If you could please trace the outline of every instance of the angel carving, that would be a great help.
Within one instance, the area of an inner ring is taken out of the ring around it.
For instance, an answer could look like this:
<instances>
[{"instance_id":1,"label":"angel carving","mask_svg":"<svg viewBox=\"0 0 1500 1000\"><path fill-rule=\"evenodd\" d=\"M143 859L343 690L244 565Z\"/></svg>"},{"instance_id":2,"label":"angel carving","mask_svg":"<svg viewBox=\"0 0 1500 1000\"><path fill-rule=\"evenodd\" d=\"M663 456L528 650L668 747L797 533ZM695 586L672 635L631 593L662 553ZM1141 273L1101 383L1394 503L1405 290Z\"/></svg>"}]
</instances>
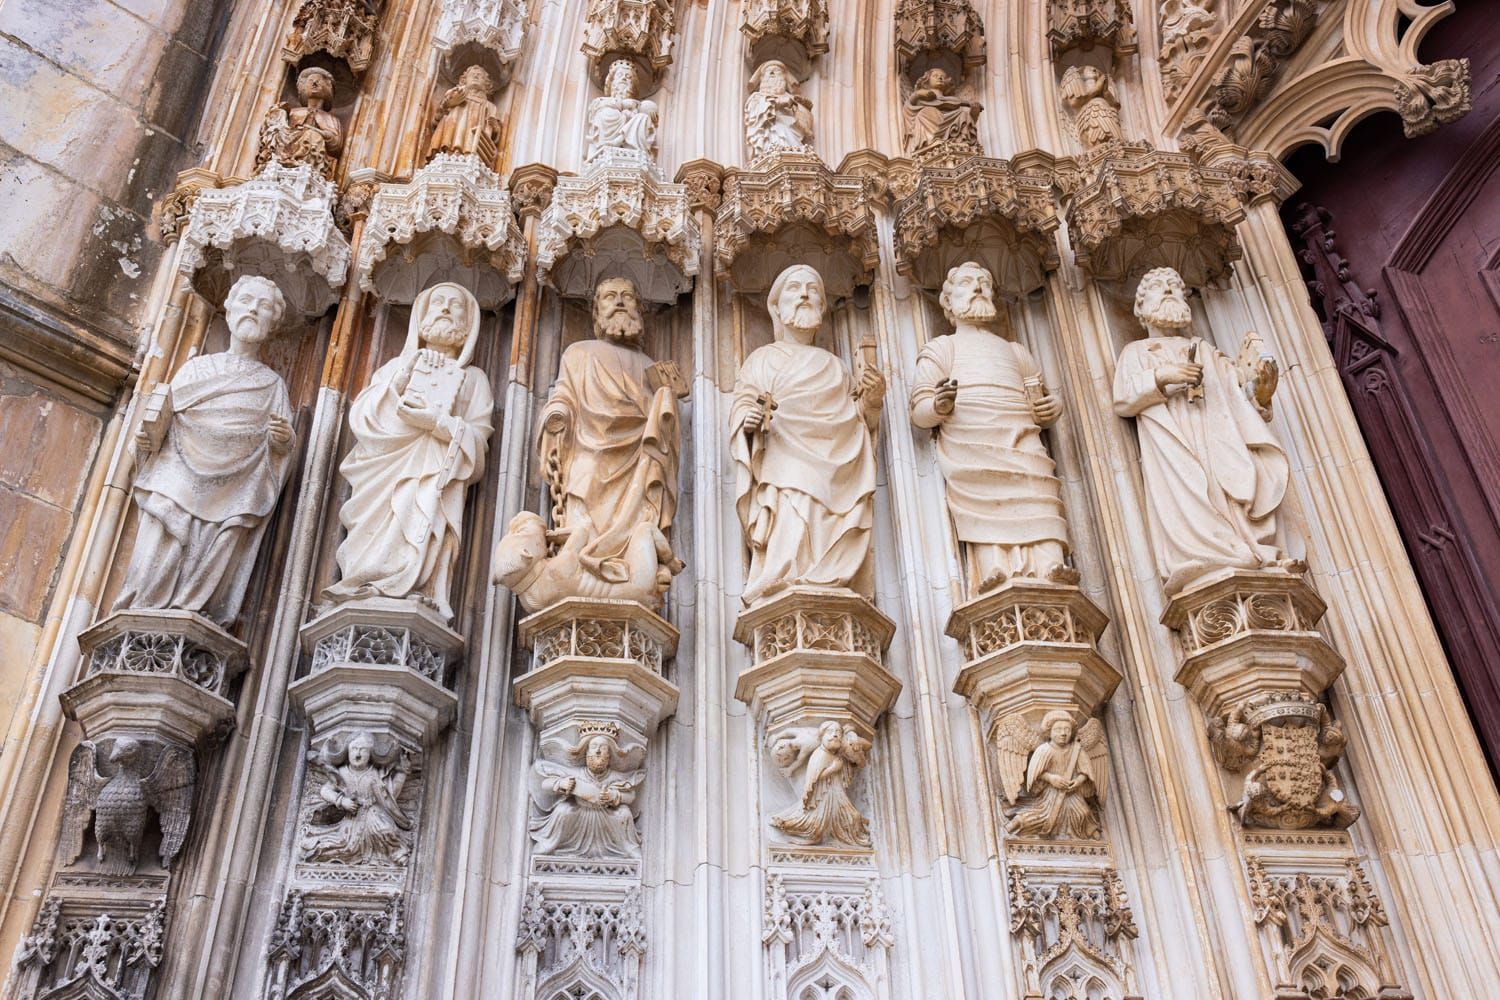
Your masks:
<instances>
[{"instance_id":1,"label":"angel carving","mask_svg":"<svg viewBox=\"0 0 1500 1000\"><path fill-rule=\"evenodd\" d=\"M1018 714L1001 719L995 739L1003 790L1007 803L1014 806L1023 794L1034 799L1013 813L1006 829L1011 835L1094 839L1100 836L1099 808L1105 799L1109 766L1103 727L1098 719L1091 718L1075 731L1071 712L1059 709L1047 713L1039 730Z\"/></svg>"},{"instance_id":2,"label":"angel carving","mask_svg":"<svg viewBox=\"0 0 1500 1000\"><path fill-rule=\"evenodd\" d=\"M1114 92L1112 83L1106 72L1092 65L1072 66L1065 72L1060 85L1061 96L1073 113L1073 124L1079 140L1087 151L1123 141L1123 136L1120 117L1120 103Z\"/></svg>"},{"instance_id":3,"label":"angel carving","mask_svg":"<svg viewBox=\"0 0 1500 1000\"><path fill-rule=\"evenodd\" d=\"M410 854L412 821L399 801L402 791L415 768L408 749L388 738L380 740L368 732L358 732L345 741L336 735L308 754L310 768L325 777L318 791L318 804L312 808L301 843L303 857L310 862L340 862L348 864L404 864Z\"/></svg>"},{"instance_id":4,"label":"angel carving","mask_svg":"<svg viewBox=\"0 0 1500 1000\"><path fill-rule=\"evenodd\" d=\"M618 741L619 727L613 723L585 723L580 726L579 742L569 747L556 741L546 741L531 773L531 796L537 810L529 826L537 853L599 858L633 858L641 855L636 802L645 773L640 767L646 749L641 746L621 747ZM563 758L566 764L547 759L549 755Z\"/></svg>"},{"instance_id":5,"label":"angel carving","mask_svg":"<svg viewBox=\"0 0 1500 1000\"><path fill-rule=\"evenodd\" d=\"M162 867L169 868L182 847L190 821L196 773L193 751L185 746L122 736L113 740L83 741L71 754L60 844L66 863L74 863L83 851L85 835L92 818L99 862L109 874L127 874L135 870L150 811L156 812L161 834L159 851Z\"/></svg>"},{"instance_id":6,"label":"angel carving","mask_svg":"<svg viewBox=\"0 0 1500 1000\"><path fill-rule=\"evenodd\" d=\"M770 821L773 827L805 844L819 844L831 839L850 846L867 847L871 844L868 821L851 800L849 790L856 772L865 764L871 743L850 727L841 727L837 721L827 720L815 730L809 727L786 730L773 741L771 751L773 760L788 779L802 787L797 805L773 816Z\"/></svg>"}]
</instances>

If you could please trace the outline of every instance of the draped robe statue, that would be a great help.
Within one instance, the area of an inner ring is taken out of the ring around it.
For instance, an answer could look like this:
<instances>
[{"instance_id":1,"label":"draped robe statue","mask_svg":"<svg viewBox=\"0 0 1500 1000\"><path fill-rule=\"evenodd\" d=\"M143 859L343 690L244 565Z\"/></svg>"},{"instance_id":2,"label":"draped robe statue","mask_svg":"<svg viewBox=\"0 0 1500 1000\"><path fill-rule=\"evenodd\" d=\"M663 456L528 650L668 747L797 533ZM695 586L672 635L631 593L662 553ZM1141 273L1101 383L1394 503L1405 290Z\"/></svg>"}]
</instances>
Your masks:
<instances>
[{"instance_id":1,"label":"draped robe statue","mask_svg":"<svg viewBox=\"0 0 1500 1000\"><path fill-rule=\"evenodd\" d=\"M1169 267L1147 272L1138 288L1134 310L1150 336L1126 345L1117 362L1114 384L1114 412L1137 421L1148 515L1158 568L1168 596L1177 594L1203 576L1225 567L1252 569L1289 563L1275 544L1276 512L1284 497L1290 474L1287 456L1269 432L1270 405L1278 377L1274 361L1264 357L1247 376L1209 342L1186 334L1192 319L1181 277Z\"/></svg>"},{"instance_id":2,"label":"draped robe statue","mask_svg":"<svg viewBox=\"0 0 1500 1000\"><path fill-rule=\"evenodd\" d=\"M615 148L635 151L650 159L655 151L657 138L658 108L655 101L636 99L637 69L629 60L619 59L612 64L607 75L605 96L593 99L589 105L586 162L591 162L606 150Z\"/></svg>"},{"instance_id":3,"label":"draped robe statue","mask_svg":"<svg viewBox=\"0 0 1500 1000\"><path fill-rule=\"evenodd\" d=\"M1045 391L1038 367L1026 349L986 327L997 319L991 274L972 261L950 269L940 299L946 316L956 327L954 334L934 339L919 352L910 413L916 426L937 430L936 455L945 480L948 503L959 540L964 543L972 594L981 594L1015 577L1074 582L1077 574L1064 564L1069 540L1054 465L1041 438L1041 429L1055 422L1061 410L1057 400Z\"/></svg>"},{"instance_id":4,"label":"draped robe statue","mask_svg":"<svg viewBox=\"0 0 1500 1000\"><path fill-rule=\"evenodd\" d=\"M541 757L533 764L531 794L536 810L528 826L538 855L556 854L592 858L640 857L640 837L636 826L635 803L645 772L638 767L644 748L625 751L617 743L617 727L613 724L586 724L580 743L566 750L567 766Z\"/></svg>"},{"instance_id":5,"label":"draped robe statue","mask_svg":"<svg viewBox=\"0 0 1500 1000\"><path fill-rule=\"evenodd\" d=\"M347 534L336 555L342 578L325 592L335 603L375 596L421 600L450 620L449 584L458 551L466 488L483 474L486 445L492 431L493 398L487 377L471 364L480 325L479 304L465 288L445 282L422 291L415 302L403 352L380 367L350 406L349 425L355 443L339 468L351 491L339 514Z\"/></svg>"},{"instance_id":6,"label":"draped robe statue","mask_svg":"<svg viewBox=\"0 0 1500 1000\"><path fill-rule=\"evenodd\" d=\"M475 64L464 70L457 85L449 89L442 98L427 152L427 160L439 154L476 155L486 167L493 168L497 162L502 124L498 109L489 98L494 89L490 76L482 66Z\"/></svg>"},{"instance_id":7,"label":"draped robe statue","mask_svg":"<svg viewBox=\"0 0 1500 1000\"><path fill-rule=\"evenodd\" d=\"M265 526L288 476L294 436L286 387L279 375L257 359L259 347L282 317L286 305L277 286L265 277L245 276L235 282L224 305L232 345L224 353L200 355L187 361L166 385L156 388L146 406L146 417L135 441L142 463L132 491L140 516L139 531L116 608L169 608L198 612L227 628L237 619Z\"/></svg>"},{"instance_id":8,"label":"draped robe statue","mask_svg":"<svg viewBox=\"0 0 1500 1000\"><path fill-rule=\"evenodd\" d=\"M331 180L343 142L343 127L339 120L327 107L333 98L334 84L332 75L320 66L302 70L297 79L297 94L303 106L293 108L284 103L271 108L262 124L255 167L258 171L273 159L285 166L307 164Z\"/></svg>"},{"instance_id":9,"label":"draped robe statue","mask_svg":"<svg viewBox=\"0 0 1500 1000\"><path fill-rule=\"evenodd\" d=\"M1123 141L1118 98L1114 93L1110 78L1103 70L1091 65L1069 67L1062 78L1060 92L1065 103L1072 109L1074 127L1080 141L1087 151Z\"/></svg>"},{"instance_id":10,"label":"draped robe statue","mask_svg":"<svg viewBox=\"0 0 1500 1000\"><path fill-rule=\"evenodd\" d=\"M782 152L813 154L812 102L795 91L791 75L785 64L777 60L768 60L755 71L748 82L752 92L745 105L744 118L746 141L753 161Z\"/></svg>"},{"instance_id":11,"label":"draped robe statue","mask_svg":"<svg viewBox=\"0 0 1500 1000\"><path fill-rule=\"evenodd\" d=\"M933 68L922 75L905 105L907 132L905 147L905 155L919 159L928 153L977 154L982 152L977 133L977 118L982 109L980 104L955 95L953 78L942 68Z\"/></svg>"},{"instance_id":12,"label":"draped robe statue","mask_svg":"<svg viewBox=\"0 0 1500 1000\"><path fill-rule=\"evenodd\" d=\"M792 265L778 276L767 297L777 342L757 349L745 360L736 383L731 412L731 452L736 468L736 507L752 556L742 599L747 607L791 585L849 588L868 597L872 591L869 562L875 481L875 459L872 435L878 424L885 382L876 369L866 366L857 385L837 356L813 344L823 318L825 295L821 277L808 265Z\"/></svg>"},{"instance_id":13,"label":"draped robe statue","mask_svg":"<svg viewBox=\"0 0 1500 1000\"><path fill-rule=\"evenodd\" d=\"M339 862L357 864L404 864L410 852L412 821L398 801L411 772L411 762L405 750L396 747L379 754L374 736L363 732L355 734L342 749L335 742L310 755L313 768L326 776L317 794L323 805L311 813L301 845L304 859L314 862Z\"/></svg>"}]
</instances>

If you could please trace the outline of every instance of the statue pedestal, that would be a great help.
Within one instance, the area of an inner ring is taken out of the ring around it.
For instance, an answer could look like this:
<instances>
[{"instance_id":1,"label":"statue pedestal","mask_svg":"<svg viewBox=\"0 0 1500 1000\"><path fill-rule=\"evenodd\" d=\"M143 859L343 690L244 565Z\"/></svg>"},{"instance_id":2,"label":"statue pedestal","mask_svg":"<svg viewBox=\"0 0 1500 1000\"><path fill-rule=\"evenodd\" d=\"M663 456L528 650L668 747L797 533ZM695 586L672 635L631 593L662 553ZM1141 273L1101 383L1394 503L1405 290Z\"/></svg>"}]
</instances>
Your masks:
<instances>
[{"instance_id":1,"label":"statue pedestal","mask_svg":"<svg viewBox=\"0 0 1500 1000\"><path fill-rule=\"evenodd\" d=\"M879 718L894 702L903 684L883 666L882 657L894 634L896 625L864 598L848 590L795 586L743 612L735 625L734 638L750 647L754 665L739 675L734 696L749 704L768 732L791 725L816 725L828 720L852 724L859 733L869 739Z\"/></svg>"},{"instance_id":2,"label":"statue pedestal","mask_svg":"<svg viewBox=\"0 0 1500 1000\"><path fill-rule=\"evenodd\" d=\"M1230 570L1215 574L1172 598L1161 621L1178 632L1187 655L1174 680L1183 685L1211 718L1255 696L1300 693L1316 701L1344 669L1344 662L1315 628L1326 606L1301 575L1284 569Z\"/></svg>"},{"instance_id":3,"label":"statue pedestal","mask_svg":"<svg viewBox=\"0 0 1500 1000\"><path fill-rule=\"evenodd\" d=\"M1035 725L1052 709L1068 709L1076 718L1090 716L1113 693L1122 675L1098 653L1095 644L1109 620L1075 585L1036 581L1015 581L954 609L945 632L959 641L966 661L952 689L973 703L991 731L1003 717L1018 713Z\"/></svg>"},{"instance_id":4,"label":"statue pedestal","mask_svg":"<svg viewBox=\"0 0 1500 1000\"><path fill-rule=\"evenodd\" d=\"M189 611L141 609L115 612L79 635L78 640L87 663L87 676L60 695L64 712L81 725L88 740L115 733L145 735L193 747L225 732L233 723L236 709L226 696L232 679L246 667L245 645L208 620Z\"/></svg>"},{"instance_id":5,"label":"statue pedestal","mask_svg":"<svg viewBox=\"0 0 1500 1000\"><path fill-rule=\"evenodd\" d=\"M416 747L425 747L453 720L458 698L445 685L446 673L463 651L463 639L432 610L413 601L374 598L338 605L301 628L303 647L313 656L310 672L290 685L289 694L318 737L341 730L391 733Z\"/></svg>"},{"instance_id":6,"label":"statue pedestal","mask_svg":"<svg viewBox=\"0 0 1500 1000\"><path fill-rule=\"evenodd\" d=\"M523 619L518 625L521 644L534 652L534 668L514 681L516 704L527 710L541 740L590 720L613 721L637 741L644 745L660 723L675 712L679 690L661 676L663 663L675 654L680 633L656 613L634 601L573 598L556 603Z\"/></svg>"}]
</instances>

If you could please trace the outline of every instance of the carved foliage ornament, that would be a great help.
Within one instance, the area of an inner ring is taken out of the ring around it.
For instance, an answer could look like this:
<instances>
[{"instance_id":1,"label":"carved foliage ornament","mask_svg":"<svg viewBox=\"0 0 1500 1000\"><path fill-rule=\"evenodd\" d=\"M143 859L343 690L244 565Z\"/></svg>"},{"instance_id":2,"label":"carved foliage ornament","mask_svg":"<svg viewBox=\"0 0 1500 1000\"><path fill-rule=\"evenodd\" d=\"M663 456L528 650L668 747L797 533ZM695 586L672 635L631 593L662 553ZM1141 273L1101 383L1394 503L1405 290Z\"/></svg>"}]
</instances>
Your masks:
<instances>
[{"instance_id":1,"label":"carved foliage ornament","mask_svg":"<svg viewBox=\"0 0 1500 1000\"><path fill-rule=\"evenodd\" d=\"M653 77L671 63L675 26L675 17L671 0L591 0L585 16L585 34L582 50L592 62L595 78L601 78L610 63L617 57L628 57Z\"/></svg>"},{"instance_id":2,"label":"carved foliage ornament","mask_svg":"<svg viewBox=\"0 0 1500 1000\"><path fill-rule=\"evenodd\" d=\"M1208 9L1208 5L1196 3L1191 0L1163 0L1160 11L1159 32L1161 43L1158 57L1164 90L1169 101L1176 99L1211 46L1215 36L1220 29L1218 17Z\"/></svg>"},{"instance_id":3,"label":"carved foliage ornament","mask_svg":"<svg viewBox=\"0 0 1500 1000\"><path fill-rule=\"evenodd\" d=\"M1428 134L1440 126L1461 118L1472 109L1469 59L1444 59L1429 65L1418 66L1395 84L1395 94L1406 137L1411 138Z\"/></svg>"},{"instance_id":4,"label":"carved foliage ornament","mask_svg":"<svg viewBox=\"0 0 1500 1000\"><path fill-rule=\"evenodd\" d=\"M1235 40L1225 64L1210 84L1203 109L1210 122L1221 128L1229 128L1269 92L1286 61L1304 42L1316 22L1321 0L1272 0L1261 12L1246 34Z\"/></svg>"}]
</instances>

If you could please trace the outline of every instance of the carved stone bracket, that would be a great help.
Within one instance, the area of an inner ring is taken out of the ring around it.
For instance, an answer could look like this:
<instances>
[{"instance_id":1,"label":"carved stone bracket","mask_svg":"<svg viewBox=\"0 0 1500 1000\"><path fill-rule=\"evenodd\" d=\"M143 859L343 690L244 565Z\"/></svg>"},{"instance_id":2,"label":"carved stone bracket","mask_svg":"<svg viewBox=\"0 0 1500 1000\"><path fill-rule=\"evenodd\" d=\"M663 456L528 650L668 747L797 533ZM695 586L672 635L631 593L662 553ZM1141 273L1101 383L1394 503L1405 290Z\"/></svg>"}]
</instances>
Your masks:
<instances>
[{"instance_id":1,"label":"carved stone bracket","mask_svg":"<svg viewBox=\"0 0 1500 1000\"><path fill-rule=\"evenodd\" d=\"M603 150L581 175L560 177L538 228L536 256L539 276L564 296L589 298L599 280L621 276L632 278L642 300L669 303L690 289L699 268L701 238L690 207L687 186L667 182L654 161L637 151L612 148Z\"/></svg>"},{"instance_id":2,"label":"carved stone bracket","mask_svg":"<svg viewBox=\"0 0 1500 1000\"><path fill-rule=\"evenodd\" d=\"M929 70L935 68L943 69L955 80L961 80L969 70L981 68L987 59L984 23L968 0L899 0L895 14L895 47L899 72L913 83Z\"/></svg>"},{"instance_id":3,"label":"carved stone bracket","mask_svg":"<svg viewBox=\"0 0 1500 1000\"><path fill-rule=\"evenodd\" d=\"M1066 209L1069 236L1077 262L1097 280L1132 282L1153 267L1174 267L1190 287L1202 287L1220 279L1243 254L1234 228L1246 216L1236 180L1227 170L1204 165L1193 155L1158 150L1142 144L1128 143L1104 148L1100 154L1083 157L1076 172L1060 164L1060 182L1068 199Z\"/></svg>"},{"instance_id":4,"label":"carved stone bracket","mask_svg":"<svg viewBox=\"0 0 1500 1000\"><path fill-rule=\"evenodd\" d=\"M282 54L284 61L296 64L308 56L320 52L344 61L355 75L363 73L372 60L375 41L378 33L380 0L373 4L366 0L303 0L293 21L292 29Z\"/></svg>"},{"instance_id":5,"label":"carved stone bracket","mask_svg":"<svg viewBox=\"0 0 1500 1000\"><path fill-rule=\"evenodd\" d=\"M1134 973L1133 943L1138 934L1122 880L1113 867L1082 866L1044 862L1024 867L1012 859L1006 867L1011 936L1017 955L1023 996L1030 998L1092 995L1129 1000L1143 1000ZM1082 983L1089 983L1088 994L1078 992Z\"/></svg>"},{"instance_id":6,"label":"carved stone bracket","mask_svg":"<svg viewBox=\"0 0 1500 1000\"><path fill-rule=\"evenodd\" d=\"M268 1000L285 1000L289 997L333 996L361 1000L385 1000L400 996L407 948L404 899L400 893L381 894L364 891L307 892L294 888L287 892L273 930L267 955L266 981L262 995Z\"/></svg>"},{"instance_id":7,"label":"carved stone bracket","mask_svg":"<svg viewBox=\"0 0 1500 1000\"><path fill-rule=\"evenodd\" d=\"M22 939L11 984L17 997L80 998L109 998L113 1000L141 1000L152 992L154 974L164 955L167 900L160 892L164 884L153 891L131 897L114 892L85 890L79 898L50 896L43 905L29 935Z\"/></svg>"},{"instance_id":8,"label":"carved stone bracket","mask_svg":"<svg viewBox=\"0 0 1500 1000\"><path fill-rule=\"evenodd\" d=\"M457 698L443 683L463 648L463 638L449 628L435 612L413 601L374 598L337 605L301 628L302 645L311 655L311 671L290 685L289 695L308 721L313 734L368 732L389 734L416 748L427 746L448 725L456 712Z\"/></svg>"},{"instance_id":9,"label":"carved stone bracket","mask_svg":"<svg viewBox=\"0 0 1500 1000\"><path fill-rule=\"evenodd\" d=\"M1432 133L1440 126L1457 120L1472 110L1470 66L1469 59L1442 59L1432 64L1419 65L1396 81L1394 90L1398 112L1402 120L1404 134L1408 139Z\"/></svg>"},{"instance_id":10,"label":"carved stone bracket","mask_svg":"<svg viewBox=\"0 0 1500 1000\"><path fill-rule=\"evenodd\" d=\"M662 676L663 663L675 655L679 633L656 613L635 602L577 598L561 601L521 620L518 631L521 644L534 652L533 669L514 680L515 702L528 711L540 738L545 739L588 720L616 721L632 743L646 744L660 723L676 710L678 689Z\"/></svg>"},{"instance_id":11,"label":"carved stone bracket","mask_svg":"<svg viewBox=\"0 0 1500 1000\"><path fill-rule=\"evenodd\" d=\"M1119 56L1137 51L1137 39L1129 0L1050 0L1048 37L1054 58L1071 49L1089 49L1102 44Z\"/></svg>"},{"instance_id":12,"label":"carved stone bracket","mask_svg":"<svg viewBox=\"0 0 1500 1000\"><path fill-rule=\"evenodd\" d=\"M253 179L225 187L201 190L190 206L186 228L181 233L180 269L209 301L221 302L234 281L247 274L261 275L277 282L291 307L309 316L320 315L336 302L348 271L351 254L349 243L335 223L333 212L337 199L335 185L308 164L288 168L273 159Z\"/></svg>"},{"instance_id":13,"label":"carved stone bracket","mask_svg":"<svg viewBox=\"0 0 1500 1000\"><path fill-rule=\"evenodd\" d=\"M421 290L439 281L457 281L473 291L482 309L494 309L509 301L524 272L525 245L511 209L511 196L504 180L473 156L440 154L415 173L410 182L381 184L372 198L359 247L356 275L360 288L395 302L412 302Z\"/></svg>"},{"instance_id":14,"label":"carved stone bracket","mask_svg":"<svg viewBox=\"0 0 1500 1000\"><path fill-rule=\"evenodd\" d=\"M585 34L582 50L590 61L590 73L596 85L602 86L609 66L617 59L628 59L639 69L640 97L650 93L659 85L662 75L671 62L675 31L675 16L672 0L590 0L586 14Z\"/></svg>"},{"instance_id":15,"label":"carved stone bracket","mask_svg":"<svg viewBox=\"0 0 1500 1000\"><path fill-rule=\"evenodd\" d=\"M722 201L716 215L715 267L739 291L749 293L765 292L777 274L792 263L806 263L820 272L830 297L847 297L856 285L868 283L879 258L875 221L868 186L862 178L835 173L815 156L782 153L761 170L725 170Z\"/></svg>"},{"instance_id":16,"label":"carved stone bracket","mask_svg":"<svg viewBox=\"0 0 1500 1000\"><path fill-rule=\"evenodd\" d=\"M769 60L780 60L799 79L805 79L810 73L813 59L828 51L828 0L744 0L740 28L746 42L746 58L748 66L755 67Z\"/></svg>"},{"instance_id":17,"label":"carved stone bracket","mask_svg":"<svg viewBox=\"0 0 1500 1000\"><path fill-rule=\"evenodd\" d=\"M966 260L976 260L992 272L999 292L1022 296L1044 285L1046 273L1058 267L1059 258L1055 234L1059 226L1050 157L1029 153L1013 162L976 156L951 169L924 167L917 170L913 187L896 205L894 238L897 269L923 288L940 288L950 268Z\"/></svg>"},{"instance_id":18,"label":"carved stone bracket","mask_svg":"<svg viewBox=\"0 0 1500 1000\"><path fill-rule=\"evenodd\" d=\"M678 170L674 180L687 188L688 207L695 212L715 213L722 202L724 167L709 159L697 159L684 164Z\"/></svg>"},{"instance_id":19,"label":"carved stone bracket","mask_svg":"<svg viewBox=\"0 0 1500 1000\"><path fill-rule=\"evenodd\" d=\"M433 38L433 46L440 54L445 74L451 78L464 67L475 64L483 65L497 85L503 85L508 78L511 65L520 55L528 17L528 0L442 0L441 14Z\"/></svg>"}]
</instances>

